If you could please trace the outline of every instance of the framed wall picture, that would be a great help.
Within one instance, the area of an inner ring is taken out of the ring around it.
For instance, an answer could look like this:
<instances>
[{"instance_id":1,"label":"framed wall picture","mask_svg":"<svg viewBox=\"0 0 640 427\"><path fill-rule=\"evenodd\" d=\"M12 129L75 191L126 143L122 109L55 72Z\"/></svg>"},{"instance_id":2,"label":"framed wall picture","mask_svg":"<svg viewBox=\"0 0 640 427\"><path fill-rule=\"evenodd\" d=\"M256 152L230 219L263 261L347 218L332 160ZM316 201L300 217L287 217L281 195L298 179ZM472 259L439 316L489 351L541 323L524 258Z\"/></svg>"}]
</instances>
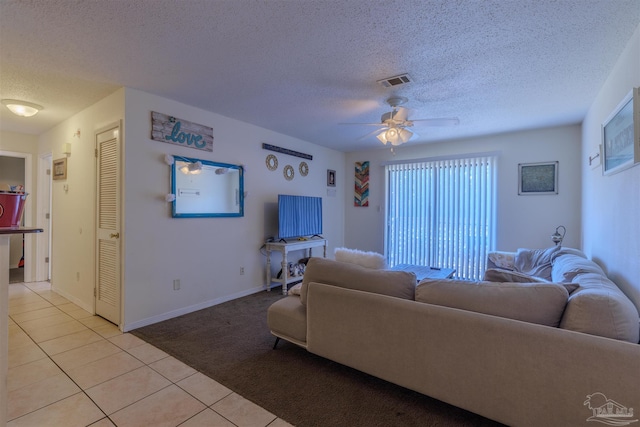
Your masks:
<instances>
[{"instance_id":1,"label":"framed wall picture","mask_svg":"<svg viewBox=\"0 0 640 427\"><path fill-rule=\"evenodd\" d=\"M558 194L558 166L559 162L555 161L553 162L547 162L520 164L518 165L519 171L518 176L519 182L518 195L547 195Z\"/></svg>"},{"instance_id":2,"label":"framed wall picture","mask_svg":"<svg viewBox=\"0 0 640 427\"><path fill-rule=\"evenodd\" d=\"M56 159L52 163L52 180L63 180L67 178L67 158Z\"/></svg>"},{"instance_id":3,"label":"framed wall picture","mask_svg":"<svg viewBox=\"0 0 640 427\"><path fill-rule=\"evenodd\" d=\"M603 175L610 175L619 172L632 166L640 162L640 99L639 88L634 88L625 97L616 108L604 122L602 126L602 141Z\"/></svg>"},{"instance_id":4,"label":"framed wall picture","mask_svg":"<svg viewBox=\"0 0 640 427\"><path fill-rule=\"evenodd\" d=\"M331 187L335 187L336 185L336 171L334 170L327 170L327 186Z\"/></svg>"}]
</instances>

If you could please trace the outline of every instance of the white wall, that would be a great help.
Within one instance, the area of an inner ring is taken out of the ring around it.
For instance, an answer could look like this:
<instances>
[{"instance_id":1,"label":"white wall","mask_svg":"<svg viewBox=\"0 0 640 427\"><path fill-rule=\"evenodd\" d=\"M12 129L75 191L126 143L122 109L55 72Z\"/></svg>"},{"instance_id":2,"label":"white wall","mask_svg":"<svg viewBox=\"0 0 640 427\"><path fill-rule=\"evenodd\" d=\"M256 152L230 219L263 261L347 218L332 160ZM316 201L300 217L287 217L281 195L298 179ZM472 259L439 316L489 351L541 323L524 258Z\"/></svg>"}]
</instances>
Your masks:
<instances>
[{"instance_id":1,"label":"white wall","mask_svg":"<svg viewBox=\"0 0 640 427\"><path fill-rule=\"evenodd\" d=\"M125 150L125 192L123 237L125 294L124 329L131 329L258 291L265 285L264 257L259 250L266 238L277 233L277 193L323 196L324 236L328 239L331 253L334 247L342 245L344 226L344 186L337 187L337 196L327 198L326 169L344 170L344 154L170 100L127 88L124 144ZM164 197L170 190L170 169L164 162L165 153L245 166L245 215L241 218L172 218ZM213 153L151 140L150 135L152 110L214 128ZM305 177L300 176L298 166L303 159L278 153L279 168L273 172L266 169L265 158L270 152L262 149L262 142L313 155L313 160L307 161L310 173ZM291 181L285 181L282 170L288 163L295 168L295 178ZM173 291L173 279L181 280L181 290ZM244 275L240 275L240 267L244 267Z\"/></svg>"},{"instance_id":2,"label":"white wall","mask_svg":"<svg viewBox=\"0 0 640 427\"><path fill-rule=\"evenodd\" d=\"M67 160L67 179L52 181L52 194L51 225L52 235L51 266L52 272L51 283L54 290L90 312L94 310L95 264L95 195L96 184L95 131L107 125L119 121L124 115L124 90L123 88L39 136L39 154L52 153L53 160L65 157L63 150L63 143L71 143L71 154ZM80 129L80 137L73 136Z\"/></svg>"},{"instance_id":3,"label":"white wall","mask_svg":"<svg viewBox=\"0 0 640 427\"><path fill-rule=\"evenodd\" d=\"M609 276L632 300L640 312L640 169L638 165L614 175L603 176L601 167L591 168L588 164L588 156L597 152L601 139L601 126L603 122L633 87L640 87L640 26L639 26L604 84L583 123L582 160L583 199L582 203L584 251L604 268Z\"/></svg>"},{"instance_id":4,"label":"white wall","mask_svg":"<svg viewBox=\"0 0 640 427\"><path fill-rule=\"evenodd\" d=\"M580 247L580 203L580 147L581 133L579 125L503 134L471 139L411 146L396 147L394 156L388 148L348 154L343 177L349 189L345 195L346 211L345 244L349 247L380 252L384 252L385 183L382 162L484 152L499 152L498 168L497 241L496 250L513 251L520 247L540 248L553 246L550 236L558 225L563 225L568 229L563 246ZM518 196L518 163L559 161L559 194ZM370 160L369 207L353 207L353 188L354 162Z\"/></svg>"}]
</instances>

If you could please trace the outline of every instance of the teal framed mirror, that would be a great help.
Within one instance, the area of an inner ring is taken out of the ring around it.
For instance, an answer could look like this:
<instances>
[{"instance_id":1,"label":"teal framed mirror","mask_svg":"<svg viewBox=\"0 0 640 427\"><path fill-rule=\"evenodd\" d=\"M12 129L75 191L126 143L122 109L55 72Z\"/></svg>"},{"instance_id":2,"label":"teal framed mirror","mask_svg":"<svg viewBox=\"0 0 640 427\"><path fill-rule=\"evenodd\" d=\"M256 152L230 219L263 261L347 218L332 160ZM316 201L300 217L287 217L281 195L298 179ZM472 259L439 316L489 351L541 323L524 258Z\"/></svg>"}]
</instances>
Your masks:
<instances>
[{"instance_id":1,"label":"teal framed mirror","mask_svg":"<svg viewBox=\"0 0 640 427\"><path fill-rule=\"evenodd\" d=\"M171 167L171 190L175 198L172 203L172 217L177 218L212 217L244 217L244 171L242 166L199 159L177 156L173 156L174 161Z\"/></svg>"}]
</instances>

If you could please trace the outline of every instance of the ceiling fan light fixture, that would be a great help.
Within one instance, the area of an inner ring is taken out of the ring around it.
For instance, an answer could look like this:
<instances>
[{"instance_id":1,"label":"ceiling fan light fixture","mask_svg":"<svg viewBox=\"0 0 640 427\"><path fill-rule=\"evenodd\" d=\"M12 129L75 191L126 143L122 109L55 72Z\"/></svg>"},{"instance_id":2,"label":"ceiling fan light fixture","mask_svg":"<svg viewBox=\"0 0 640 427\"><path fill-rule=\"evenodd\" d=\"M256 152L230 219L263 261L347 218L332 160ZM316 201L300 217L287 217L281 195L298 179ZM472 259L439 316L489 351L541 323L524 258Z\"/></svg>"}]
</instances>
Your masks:
<instances>
[{"instance_id":1,"label":"ceiling fan light fixture","mask_svg":"<svg viewBox=\"0 0 640 427\"><path fill-rule=\"evenodd\" d=\"M33 103L12 99L2 99L1 102L4 105L14 114L23 117L29 117L33 116L45 107Z\"/></svg>"},{"instance_id":2,"label":"ceiling fan light fixture","mask_svg":"<svg viewBox=\"0 0 640 427\"><path fill-rule=\"evenodd\" d=\"M402 142L401 141L398 130L395 128L390 128L385 132L385 136L388 142L395 146L400 144Z\"/></svg>"},{"instance_id":3,"label":"ceiling fan light fixture","mask_svg":"<svg viewBox=\"0 0 640 427\"><path fill-rule=\"evenodd\" d=\"M413 134L412 132L404 128L399 128L393 127L377 135L377 139L385 145L390 142L392 146L397 146L409 141Z\"/></svg>"},{"instance_id":4,"label":"ceiling fan light fixture","mask_svg":"<svg viewBox=\"0 0 640 427\"><path fill-rule=\"evenodd\" d=\"M399 137L403 144L409 141L413 135L413 132L410 131L405 128L401 128L398 133L399 133Z\"/></svg>"}]
</instances>

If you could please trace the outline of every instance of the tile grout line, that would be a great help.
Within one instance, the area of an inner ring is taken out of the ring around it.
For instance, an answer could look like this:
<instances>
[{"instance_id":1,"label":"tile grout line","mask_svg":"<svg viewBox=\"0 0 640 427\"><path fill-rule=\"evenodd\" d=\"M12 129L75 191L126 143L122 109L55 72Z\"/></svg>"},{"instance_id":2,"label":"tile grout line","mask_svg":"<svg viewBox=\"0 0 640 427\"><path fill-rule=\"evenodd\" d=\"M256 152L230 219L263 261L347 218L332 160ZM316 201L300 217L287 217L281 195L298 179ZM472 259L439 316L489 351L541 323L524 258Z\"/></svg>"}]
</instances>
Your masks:
<instances>
[{"instance_id":1,"label":"tile grout line","mask_svg":"<svg viewBox=\"0 0 640 427\"><path fill-rule=\"evenodd\" d=\"M49 308L55 308L61 313L67 315L84 326L88 330L93 332L100 336L101 340L106 341L117 347L121 351L140 361L144 365L137 368L108 379L85 389L78 384L52 357L40 344L46 342L78 333L78 331L73 332L38 343L33 338L23 327L20 323L47 318L48 316L32 319L19 323L10 315L8 316L13 322L48 359L89 399L98 409L105 416L94 422L106 419L117 426L116 422L107 414L87 392L88 389L104 383L127 374L143 367L147 367L170 382L168 385L135 401L130 403L114 412L112 415L145 399L173 385L185 393L192 398L204 405L204 409L194 414L179 424L180 426L209 409L232 425L238 427L235 423L213 408L214 405L237 392L229 388L229 393L208 405L190 392L179 385L178 383L195 375L200 374L212 379L206 375L165 352L166 356L148 363L129 351L141 345L147 344L155 348L157 348L143 339L138 337L143 343L139 345L128 348L124 348L113 342L109 339L117 336L121 336L129 333L120 331L118 335L106 337L92 327L88 326L79 319L69 315L67 312L59 308L59 305L70 304L75 304L65 299L66 303L57 305L44 297L24 283L15 283L14 285L20 285L30 292L36 295L44 302L50 304L50 307L46 307L33 310L29 310L16 314L21 314ZM150 365L170 357L172 357L177 361L194 370L192 374L175 381L168 377L158 370L154 368ZM66 397L33 410L18 417L11 420L16 420L27 415L55 404L79 393L79 392ZM264 427L272 425L280 419L277 415L271 414L275 418ZM63 351L58 354L77 349L90 344L86 344L79 347ZM102 360L113 355L107 355L96 360ZM86 317L100 317L95 315L91 315ZM106 325L102 324L94 327L101 327Z\"/></svg>"},{"instance_id":2,"label":"tile grout line","mask_svg":"<svg viewBox=\"0 0 640 427\"><path fill-rule=\"evenodd\" d=\"M12 319L14 322L29 338L46 356L71 382L79 388L80 392L84 394L102 413L107 418L113 423L113 422L105 412L86 392L50 355L41 347L39 343L34 340L31 336L19 323ZM62 401L79 393L75 393L69 396L68 396L24 414L10 421L16 420L27 415L45 408ZM24 287L37 294L37 293L26 286ZM38 295L39 297L44 299L42 296ZM66 334L65 337L72 334ZM103 336L102 339L106 339ZM57 307L52 304L52 306ZM56 339L61 337L57 337Z\"/></svg>"},{"instance_id":3,"label":"tile grout line","mask_svg":"<svg viewBox=\"0 0 640 427\"><path fill-rule=\"evenodd\" d=\"M149 365L172 356L167 353L167 356L149 363L142 360L134 354L112 342L107 338L103 336L87 325L83 324L86 328L100 335L101 339L109 342L119 348L121 351L126 353L142 363L147 367L169 381L171 383L166 386L133 402L130 403L114 412L115 413L133 405L148 397L153 395L174 385L205 406L202 410L193 415L181 423L179 424L183 424L192 418L209 409L213 411L227 421L235 426L238 426L223 415L214 410L212 406L235 392L230 389L230 393L212 403L211 405L208 405L197 397L190 393L179 385L178 382L179 382L199 373L197 370L192 374L186 377L182 378L177 382L167 377ZM63 367L58 364L45 350L16 320L12 318L12 320L20 330L26 334L34 345L39 348L54 365L74 384L79 388L80 392L71 395L41 407L14 419L15 420L32 413L52 405L68 398L81 392L99 409L110 422L117 426L115 422L86 391L89 389L85 389L72 378ZM61 310L54 304L47 300L36 292L31 289L27 286L24 287L28 289L50 304L64 314L68 314ZM93 386L94 387L103 383L130 373L133 371L128 371ZM73 332L53 339L56 339L76 333L77 332ZM113 355L109 355L96 360L101 360ZM142 339L140 340L147 344L152 345ZM75 349L70 349L66 351L71 351ZM42 318L50 317L48 315ZM31 319L35 321L39 319ZM79 321L77 318L73 320ZM46 342L51 340L46 340ZM134 346L134 348L139 346Z\"/></svg>"}]
</instances>

